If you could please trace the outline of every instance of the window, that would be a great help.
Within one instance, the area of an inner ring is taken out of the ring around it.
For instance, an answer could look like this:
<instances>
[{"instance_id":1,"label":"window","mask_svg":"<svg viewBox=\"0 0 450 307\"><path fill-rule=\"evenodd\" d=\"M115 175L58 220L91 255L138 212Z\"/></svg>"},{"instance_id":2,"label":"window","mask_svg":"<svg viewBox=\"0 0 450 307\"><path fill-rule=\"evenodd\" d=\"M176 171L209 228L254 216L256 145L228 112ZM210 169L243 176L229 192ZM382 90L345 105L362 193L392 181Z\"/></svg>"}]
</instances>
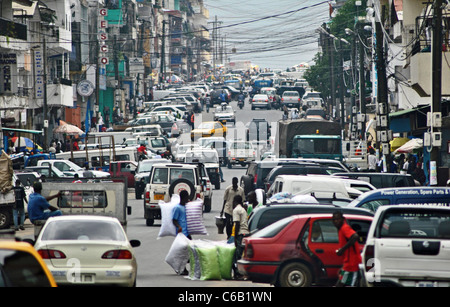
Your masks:
<instances>
[{"instance_id":1,"label":"window","mask_svg":"<svg viewBox=\"0 0 450 307\"><path fill-rule=\"evenodd\" d=\"M168 182L168 169L166 168L156 168L154 171L153 179L153 183L158 184L167 184Z\"/></svg>"},{"instance_id":2,"label":"window","mask_svg":"<svg viewBox=\"0 0 450 307\"><path fill-rule=\"evenodd\" d=\"M257 232L252 235L253 238L270 238L275 236L289 224L292 220L292 218L287 218L278 221L268 226L263 228Z\"/></svg>"},{"instance_id":3,"label":"window","mask_svg":"<svg viewBox=\"0 0 450 307\"><path fill-rule=\"evenodd\" d=\"M105 221L86 221L82 220L72 221L66 220L68 221L57 221L50 223L43 234L42 239L43 241L52 240L93 240L116 241L125 241L126 239L122 230L116 223Z\"/></svg>"},{"instance_id":4,"label":"window","mask_svg":"<svg viewBox=\"0 0 450 307\"><path fill-rule=\"evenodd\" d=\"M450 239L450 215L449 211L428 209L426 210L417 210L412 208L407 210L401 209L389 210L384 216L377 229L378 237L394 237L399 238L410 237L414 237L422 239Z\"/></svg>"},{"instance_id":5,"label":"window","mask_svg":"<svg viewBox=\"0 0 450 307\"><path fill-rule=\"evenodd\" d=\"M38 261L30 254L26 252L6 249L2 249L0 252L0 287L8 286L19 287L49 287L50 284L44 271Z\"/></svg>"},{"instance_id":6,"label":"window","mask_svg":"<svg viewBox=\"0 0 450 307\"><path fill-rule=\"evenodd\" d=\"M390 203L390 201L386 199L382 199L378 200L374 200L364 203L359 207L364 208L370 210L374 212L378 209L378 207L385 205L389 205Z\"/></svg>"},{"instance_id":7,"label":"window","mask_svg":"<svg viewBox=\"0 0 450 307\"><path fill-rule=\"evenodd\" d=\"M108 204L107 203L106 191L61 191L61 196L58 200L58 207L62 208L106 208Z\"/></svg>"},{"instance_id":8,"label":"window","mask_svg":"<svg viewBox=\"0 0 450 307\"><path fill-rule=\"evenodd\" d=\"M174 168L170 170L170 184L174 182L175 180L180 179L186 179L195 184L195 181L193 171L192 169L187 169L179 168L181 169L175 168Z\"/></svg>"},{"instance_id":9,"label":"window","mask_svg":"<svg viewBox=\"0 0 450 307\"><path fill-rule=\"evenodd\" d=\"M311 242L322 243L339 243L338 231L334 224L333 224L331 219L328 219L324 220L319 220L314 222L312 226L311 237Z\"/></svg>"}]
</instances>

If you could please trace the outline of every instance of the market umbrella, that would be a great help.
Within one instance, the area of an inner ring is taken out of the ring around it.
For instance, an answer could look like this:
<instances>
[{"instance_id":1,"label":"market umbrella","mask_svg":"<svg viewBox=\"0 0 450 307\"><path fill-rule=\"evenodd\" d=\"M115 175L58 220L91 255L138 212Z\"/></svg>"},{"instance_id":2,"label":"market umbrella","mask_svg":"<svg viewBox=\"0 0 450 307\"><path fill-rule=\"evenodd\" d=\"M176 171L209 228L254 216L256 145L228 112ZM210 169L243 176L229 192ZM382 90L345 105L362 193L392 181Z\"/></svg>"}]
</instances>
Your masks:
<instances>
[{"instance_id":1,"label":"market umbrella","mask_svg":"<svg viewBox=\"0 0 450 307\"><path fill-rule=\"evenodd\" d=\"M71 135L82 135L85 133L81 129L73 125L67 123L61 120L60 121L60 125L53 130L53 133L57 133Z\"/></svg>"},{"instance_id":2,"label":"market umbrella","mask_svg":"<svg viewBox=\"0 0 450 307\"><path fill-rule=\"evenodd\" d=\"M416 139L412 139L400 147L394 152L398 153L410 153L418 149L423 148L423 140L418 138L414 138Z\"/></svg>"},{"instance_id":3,"label":"market umbrella","mask_svg":"<svg viewBox=\"0 0 450 307\"><path fill-rule=\"evenodd\" d=\"M395 151L396 150L400 147L406 143L410 141L410 139L406 138L394 138L391 142L390 141L391 151Z\"/></svg>"},{"instance_id":4,"label":"market umbrella","mask_svg":"<svg viewBox=\"0 0 450 307\"><path fill-rule=\"evenodd\" d=\"M34 149L35 145L38 150L42 150L42 146L41 148L38 144L35 144L31 139L24 137L20 137L20 139L17 137L15 137L11 139L14 143L14 146L17 147L26 147L26 149L30 151Z\"/></svg>"}]
</instances>

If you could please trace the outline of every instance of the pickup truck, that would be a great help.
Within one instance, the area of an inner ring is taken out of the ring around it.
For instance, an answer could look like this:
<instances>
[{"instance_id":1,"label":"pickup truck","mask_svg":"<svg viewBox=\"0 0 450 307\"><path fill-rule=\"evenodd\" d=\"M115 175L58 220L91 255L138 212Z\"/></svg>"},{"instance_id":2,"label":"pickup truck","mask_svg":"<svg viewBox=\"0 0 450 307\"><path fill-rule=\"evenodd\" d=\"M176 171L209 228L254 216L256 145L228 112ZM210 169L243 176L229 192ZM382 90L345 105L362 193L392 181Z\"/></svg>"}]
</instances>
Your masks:
<instances>
[{"instance_id":1,"label":"pickup truck","mask_svg":"<svg viewBox=\"0 0 450 307\"><path fill-rule=\"evenodd\" d=\"M301 100L299 93L296 91L285 91L282 96L281 101L281 106L293 107L300 108Z\"/></svg>"},{"instance_id":2,"label":"pickup truck","mask_svg":"<svg viewBox=\"0 0 450 307\"><path fill-rule=\"evenodd\" d=\"M363 278L362 282L369 286L398 286L421 287L448 287L450 283L450 267L448 266L450 238L450 208L446 206L439 206L431 204L425 205L393 205L379 207L368 232L365 246L362 255L363 260L361 269Z\"/></svg>"},{"instance_id":3,"label":"pickup truck","mask_svg":"<svg viewBox=\"0 0 450 307\"><path fill-rule=\"evenodd\" d=\"M135 175L136 169L138 165L136 162L132 161L117 161L113 162L110 162L109 168L109 172L114 182L114 178L127 178L127 183L128 187L134 187L135 185Z\"/></svg>"},{"instance_id":4,"label":"pickup truck","mask_svg":"<svg viewBox=\"0 0 450 307\"><path fill-rule=\"evenodd\" d=\"M242 141L232 141L228 149L228 168L232 168L233 165L238 164L244 166L248 164L256 159L256 151L253 147L252 142Z\"/></svg>"}]
</instances>

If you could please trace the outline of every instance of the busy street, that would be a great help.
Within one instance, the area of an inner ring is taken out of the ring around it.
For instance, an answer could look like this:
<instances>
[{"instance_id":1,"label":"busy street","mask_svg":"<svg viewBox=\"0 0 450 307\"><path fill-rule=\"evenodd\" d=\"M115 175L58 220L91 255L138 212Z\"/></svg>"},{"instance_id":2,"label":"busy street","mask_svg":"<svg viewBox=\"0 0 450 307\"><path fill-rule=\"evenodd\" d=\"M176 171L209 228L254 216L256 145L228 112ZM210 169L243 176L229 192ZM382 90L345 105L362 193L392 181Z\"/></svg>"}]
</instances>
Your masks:
<instances>
[{"instance_id":1,"label":"busy street","mask_svg":"<svg viewBox=\"0 0 450 307\"><path fill-rule=\"evenodd\" d=\"M0 287L93 287L154 288L151 296L162 288L174 290L168 302L210 304L227 302L270 303L281 301L277 288L327 288L450 287L450 129L449 2L444 0L424 2L413 0L260 1L190 0L151 1L143 0L2 0L0 10Z\"/></svg>"}]
</instances>

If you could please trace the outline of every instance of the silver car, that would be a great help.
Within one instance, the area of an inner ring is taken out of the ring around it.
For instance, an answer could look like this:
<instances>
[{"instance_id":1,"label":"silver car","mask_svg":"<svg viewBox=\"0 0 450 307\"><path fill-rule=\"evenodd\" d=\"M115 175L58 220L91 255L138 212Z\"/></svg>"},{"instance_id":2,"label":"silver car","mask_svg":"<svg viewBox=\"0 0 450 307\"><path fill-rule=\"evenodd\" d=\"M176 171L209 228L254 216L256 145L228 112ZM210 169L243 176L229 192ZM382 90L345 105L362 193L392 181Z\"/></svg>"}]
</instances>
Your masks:
<instances>
[{"instance_id":1,"label":"silver car","mask_svg":"<svg viewBox=\"0 0 450 307\"><path fill-rule=\"evenodd\" d=\"M253 110L256 108L266 108L268 111L271 107L270 101L268 95L262 94L256 94L251 101L251 109Z\"/></svg>"}]
</instances>

